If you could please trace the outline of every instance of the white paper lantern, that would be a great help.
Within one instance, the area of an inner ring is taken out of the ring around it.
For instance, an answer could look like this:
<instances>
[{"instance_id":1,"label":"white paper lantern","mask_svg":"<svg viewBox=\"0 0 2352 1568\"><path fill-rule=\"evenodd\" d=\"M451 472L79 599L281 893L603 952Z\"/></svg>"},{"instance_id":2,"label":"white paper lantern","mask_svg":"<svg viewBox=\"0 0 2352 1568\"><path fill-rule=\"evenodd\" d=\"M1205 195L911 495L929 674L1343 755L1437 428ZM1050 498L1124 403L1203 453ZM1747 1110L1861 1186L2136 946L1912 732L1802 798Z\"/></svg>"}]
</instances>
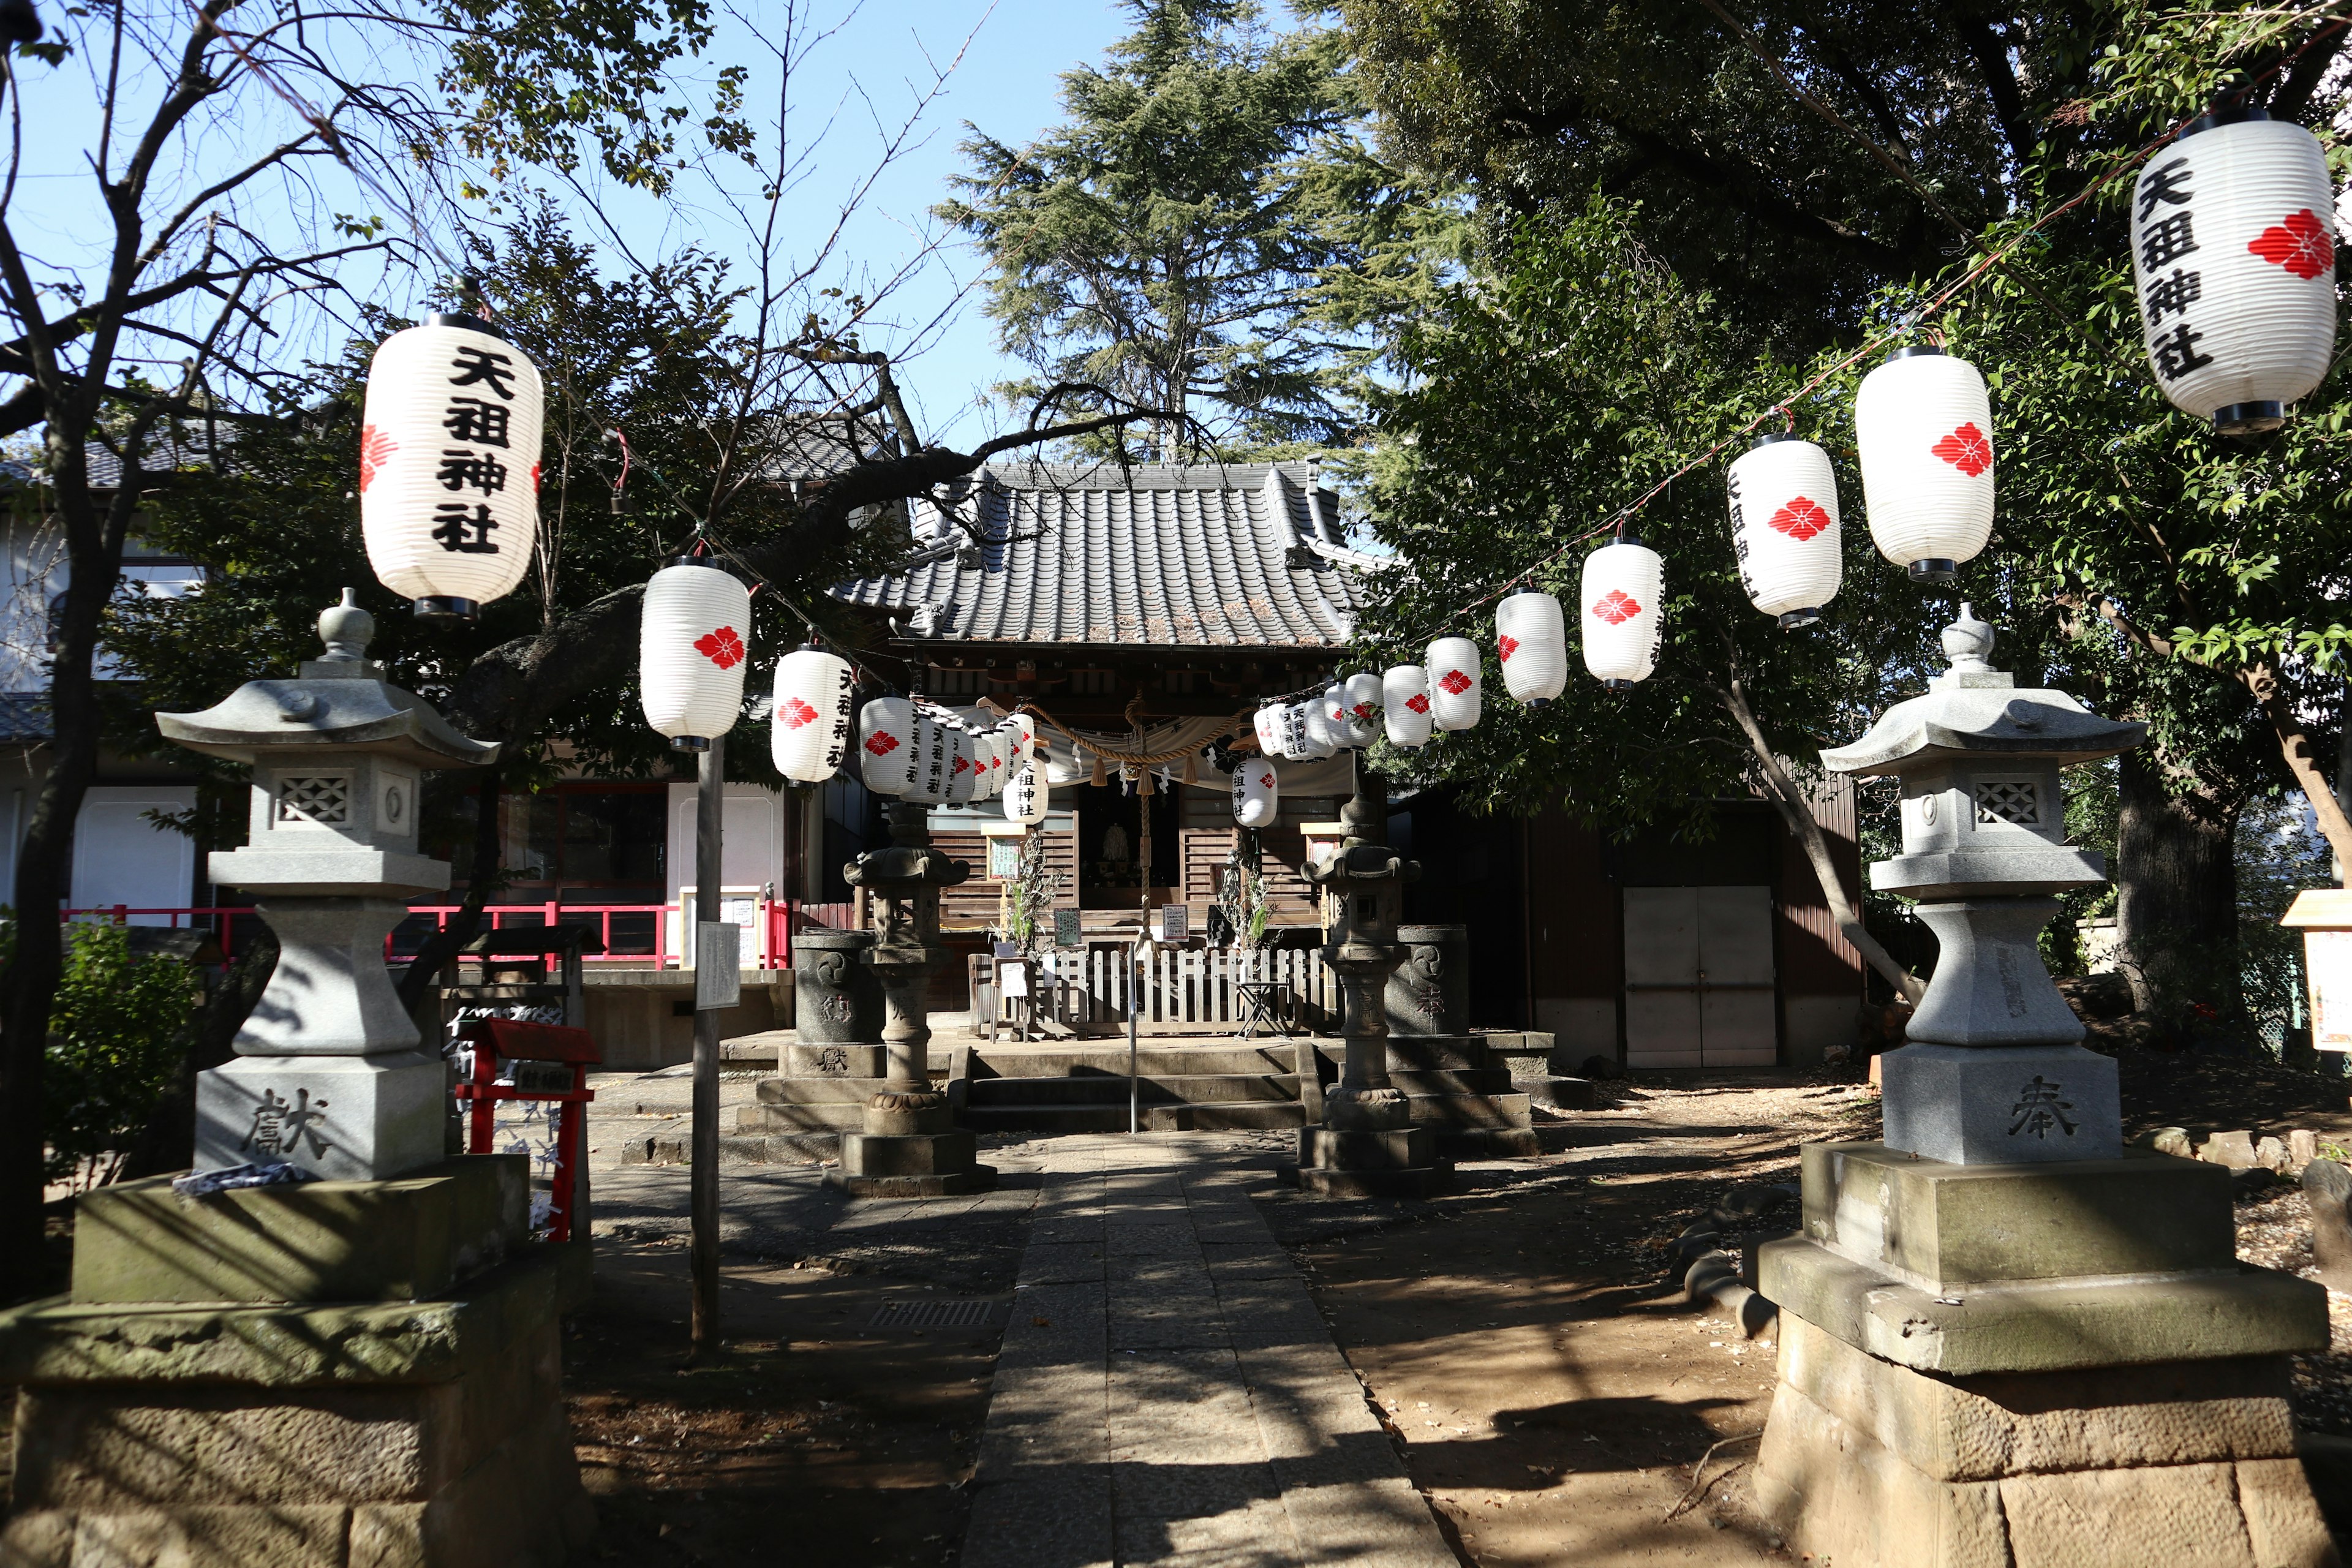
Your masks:
<instances>
[{"instance_id":1,"label":"white paper lantern","mask_svg":"<svg viewBox=\"0 0 2352 1568\"><path fill-rule=\"evenodd\" d=\"M1655 552L1628 537L1588 554L1583 564L1581 590L1583 653L1589 671L1611 689L1622 689L1652 674L1660 631L1659 602L1663 585L1663 563Z\"/></svg>"},{"instance_id":2,"label":"white paper lantern","mask_svg":"<svg viewBox=\"0 0 2352 1568\"><path fill-rule=\"evenodd\" d=\"M1827 454L1816 445L1782 435L1765 435L1729 467L1727 494L1737 558L1743 585L1755 606L1787 628L1810 624L1836 595L1841 583L1842 533L1833 471Z\"/></svg>"},{"instance_id":3,"label":"white paper lantern","mask_svg":"<svg viewBox=\"0 0 2352 1568\"><path fill-rule=\"evenodd\" d=\"M960 723L950 720L941 721L947 733L950 750L945 801L950 805L967 805L977 794L979 776L973 736Z\"/></svg>"},{"instance_id":4,"label":"white paper lantern","mask_svg":"<svg viewBox=\"0 0 2352 1568\"><path fill-rule=\"evenodd\" d=\"M1012 754L1017 737L992 729L981 733L980 740L985 769L982 778L982 792L985 798L995 798L1000 795L1015 766Z\"/></svg>"},{"instance_id":5,"label":"white paper lantern","mask_svg":"<svg viewBox=\"0 0 2352 1568\"><path fill-rule=\"evenodd\" d=\"M1506 595L1496 605L1496 617L1499 661L1509 695L1523 704L1534 705L1558 697L1564 689L1568 671L1563 609L1554 596L1529 587Z\"/></svg>"},{"instance_id":6,"label":"white paper lantern","mask_svg":"<svg viewBox=\"0 0 2352 1568\"><path fill-rule=\"evenodd\" d=\"M772 757L778 770L789 780L811 784L829 781L838 773L849 745L852 728L854 674L848 662L813 646L804 646L778 661L772 706Z\"/></svg>"},{"instance_id":7,"label":"white paper lantern","mask_svg":"<svg viewBox=\"0 0 2352 1568\"><path fill-rule=\"evenodd\" d=\"M2309 131L2256 110L2235 110L2228 123L2202 118L2145 165L2137 182L2132 210L2133 262L2146 350L2160 389L2174 405L2235 436L2272 429L2284 421L2284 408L2315 388L2329 365L2336 331L2335 210L2333 191L2320 144Z\"/></svg>"},{"instance_id":8,"label":"white paper lantern","mask_svg":"<svg viewBox=\"0 0 2352 1568\"><path fill-rule=\"evenodd\" d=\"M710 738L725 735L740 717L751 629L749 588L730 573L698 558L681 558L656 574L646 585L641 609L640 668L641 702L647 723L680 751L707 751Z\"/></svg>"},{"instance_id":9,"label":"white paper lantern","mask_svg":"<svg viewBox=\"0 0 2352 1568\"><path fill-rule=\"evenodd\" d=\"M1887 560L1906 568L1916 582L1949 582L1958 564L1978 555L1990 538L1995 506L1993 426L1985 382L1974 366L1933 346L1916 345L1900 349L1862 381L1854 415L1868 523L1874 541Z\"/></svg>"},{"instance_id":10,"label":"white paper lantern","mask_svg":"<svg viewBox=\"0 0 2352 1568\"><path fill-rule=\"evenodd\" d=\"M361 431L358 481L364 542L372 567L386 587L413 600L419 615L472 620L481 605L511 593L530 568L536 541L542 416L541 376L527 355L485 323L464 314L436 314L386 339L372 358Z\"/></svg>"},{"instance_id":11,"label":"white paper lantern","mask_svg":"<svg viewBox=\"0 0 2352 1568\"><path fill-rule=\"evenodd\" d=\"M1269 703L1261 705L1253 715L1254 727L1261 755L1270 758L1282 754L1282 705Z\"/></svg>"},{"instance_id":12,"label":"white paper lantern","mask_svg":"<svg viewBox=\"0 0 2352 1568\"><path fill-rule=\"evenodd\" d=\"M1279 754L1284 761L1297 762L1307 760L1313 744L1307 727L1311 710L1310 703L1294 703L1281 706L1279 724Z\"/></svg>"},{"instance_id":13,"label":"white paper lantern","mask_svg":"<svg viewBox=\"0 0 2352 1568\"><path fill-rule=\"evenodd\" d=\"M1266 758L1236 758L1232 778L1232 797L1234 820L1244 828L1272 827L1278 819L1278 774L1275 763Z\"/></svg>"},{"instance_id":14,"label":"white paper lantern","mask_svg":"<svg viewBox=\"0 0 2352 1568\"><path fill-rule=\"evenodd\" d=\"M1474 727L1480 718L1482 686L1481 657L1475 644L1463 637L1441 637L1430 645L1426 657L1428 689L1434 728L1445 731L1464 731Z\"/></svg>"},{"instance_id":15,"label":"white paper lantern","mask_svg":"<svg viewBox=\"0 0 2352 1568\"><path fill-rule=\"evenodd\" d=\"M1349 677L1341 685L1342 724L1348 745L1358 748L1370 746L1379 731L1379 713L1383 695L1381 678L1368 672L1359 672Z\"/></svg>"},{"instance_id":16,"label":"white paper lantern","mask_svg":"<svg viewBox=\"0 0 2352 1568\"><path fill-rule=\"evenodd\" d=\"M1037 756L1034 720L1027 712L1017 712L1004 718L999 728L1006 742L1006 759L1009 771L1015 771Z\"/></svg>"},{"instance_id":17,"label":"white paper lantern","mask_svg":"<svg viewBox=\"0 0 2352 1568\"><path fill-rule=\"evenodd\" d=\"M1339 710L1338 690L1335 687L1328 689L1320 699L1311 700L1307 705L1306 734L1307 742L1307 760L1321 760L1334 755L1345 747L1342 729L1335 716Z\"/></svg>"},{"instance_id":18,"label":"white paper lantern","mask_svg":"<svg viewBox=\"0 0 2352 1568\"><path fill-rule=\"evenodd\" d=\"M860 711L858 728L861 778L866 787L875 794L889 796L904 795L912 782L920 753L917 742L917 721L912 704L907 698L888 697L867 701Z\"/></svg>"},{"instance_id":19,"label":"white paper lantern","mask_svg":"<svg viewBox=\"0 0 2352 1568\"><path fill-rule=\"evenodd\" d=\"M1003 791L1003 813L1008 821L1033 827L1047 816L1049 793L1046 782L1041 775L1041 764L1033 760L1019 766L1008 781Z\"/></svg>"},{"instance_id":20,"label":"white paper lantern","mask_svg":"<svg viewBox=\"0 0 2352 1568\"><path fill-rule=\"evenodd\" d=\"M1432 731L1431 704L1425 670L1422 666L1402 665L1389 668L1382 677L1384 729L1390 743L1407 749L1418 748L1428 743Z\"/></svg>"},{"instance_id":21,"label":"white paper lantern","mask_svg":"<svg viewBox=\"0 0 2352 1568\"><path fill-rule=\"evenodd\" d=\"M908 784L900 796L907 802L930 806L939 805L947 799L951 771L952 752L948 730L936 714L919 707L915 713L913 741L916 755L910 765Z\"/></svg>"}]
</instances>

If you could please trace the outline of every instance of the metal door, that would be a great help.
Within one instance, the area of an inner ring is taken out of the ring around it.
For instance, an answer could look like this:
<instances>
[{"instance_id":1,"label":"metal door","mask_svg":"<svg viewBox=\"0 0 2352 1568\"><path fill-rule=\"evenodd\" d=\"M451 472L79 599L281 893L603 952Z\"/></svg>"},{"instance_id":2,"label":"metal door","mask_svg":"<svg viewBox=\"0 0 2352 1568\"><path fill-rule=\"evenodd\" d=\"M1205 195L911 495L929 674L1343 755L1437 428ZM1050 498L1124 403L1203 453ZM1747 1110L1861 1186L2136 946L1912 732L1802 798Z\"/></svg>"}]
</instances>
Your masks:
<instances>
[{"instance_id":1,"label":"metal door","mask_svg":"<svg viewBox=\"0 0 2352 1568\"><path fill-rule=\"evenodd\" d=\"M1623 893L1627 1064L1638 1068L1770 1066L1778 1059L1770 891L1764 887L1627 888Z\"/></svg>"}]
</instances>

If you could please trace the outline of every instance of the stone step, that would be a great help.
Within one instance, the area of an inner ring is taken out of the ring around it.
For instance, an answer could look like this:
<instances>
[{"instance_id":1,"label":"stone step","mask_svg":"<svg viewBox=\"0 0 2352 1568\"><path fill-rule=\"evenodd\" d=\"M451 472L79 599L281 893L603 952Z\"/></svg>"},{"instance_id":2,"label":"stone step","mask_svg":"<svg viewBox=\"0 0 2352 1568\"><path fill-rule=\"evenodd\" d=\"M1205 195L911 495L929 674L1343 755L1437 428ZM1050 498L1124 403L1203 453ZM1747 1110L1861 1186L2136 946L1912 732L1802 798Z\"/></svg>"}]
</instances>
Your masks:
<instances>
[{"instance_id":1,"label":"stone step","mask_svg":"<svg viewBox=\"0 0 2352 1568\"><path fill-rule=\"evenodd\" d=\"M1461 1095L1408 1094L1410 1114L1414 1124L1436 1127L1528 1129L1532 1125L1529 1097L1522 1093Z\"/></svg>"},{"instance_id":2,"label":"stone step","mask_svg":"<svg viewBox=\"0 0 2352 1568\"><path fill-rule=\"evenodd\" d=\"M761 1137L803 1132L863 1131L866 1101L863 1096L856 1101L765 1104L738 1108L730 1132L740 1135Z\"/></svg>"},{"instance_id":3,"label":"stone step","mask_svg":"<svg viewBox=\"0 0 2352 1568\"><path fill-rule=\"evenodd\" d=\"M845 1103L862 1104L877 1091L884 1080L878 1078L820 1077L770 1077L760 1079L753 1088L757 1099L762 1105Z\"/></svg>"},{"instance_id":4,"label":"stone step","mask_svg":"<svg viewBox=\"0 0 2352 1568\"><path fill-rule=\"evenodd\" d=\"M1513 1093L1513 1080L1507 1068L1492 1067L1483 1068L1446 1070L1391 1070L1391 1081L1409 1095L1490 1095Z\"/></svg>"},{"instance_id":5,"label":"stone step","mask_svg":"<svg viewBox=\"0 0 2352 1568\"><path fill-rule=\"evenodd\" d=\"M1034 1079L1103 1074L1126 1075L1129 1058L1125 1042L1024 1048L982 1045L971 1052L974 1078ZM1138 1072L1146 1077L1287 1074L1297 1070L1297 1046L1285 1041L1265 1046L1235 1044L1209 1047L1175 1047L1144 1044L1137 1051Z\"/></svg>"},{"instance_id":6,"label":"stone step","mask_svg":"<svg viewBox=\"0 0 2352 1568\"><path fill-rule=\"evenodd\" d=\"M1430 1128L1437 1155L1449 1160L1471 1160L1538 1156L1543 1152L1538 1134L1530 1128L1505 1127L1462 1128L1457 1126L1435 1125Z\"/></svg>"},{"instance_id":7,"label":"stone step","mask_svg":"<svg viewBox=\"0 0 2352 1568\"><path fill-rule=\"evenodd\" d=\"M967 1102L972 1106L1021 1104L1062 1105L1127 1103L1129 1080L1124 1076L1087 1074L1054 1078L1022 1077L969 1079ZM1297 1101L1299 1087L1295 1074L1146 1076L1139 1085L1141 1099L1148 1103L1202 1103L1240 1101Z\"/></svg>"},{"instance_id":8,"label":"stone step","mask_svg":"<svg viewBox=\"0 0 2352 1568\"><path fill-rule=\"evenodd\" d=\"M1415 1036L1391 1035L1387 1037L1388 1065L1391 1073L1405 1071L1442 1072L1487 1069L1499 1065L1485 1036L1472 1035L1448 1036ZM1317 1039L1316 1046L1324 1057L1336 1065L1344 1058L1345 1045L1338 1039Z\"/></svg>"}]
</instances>

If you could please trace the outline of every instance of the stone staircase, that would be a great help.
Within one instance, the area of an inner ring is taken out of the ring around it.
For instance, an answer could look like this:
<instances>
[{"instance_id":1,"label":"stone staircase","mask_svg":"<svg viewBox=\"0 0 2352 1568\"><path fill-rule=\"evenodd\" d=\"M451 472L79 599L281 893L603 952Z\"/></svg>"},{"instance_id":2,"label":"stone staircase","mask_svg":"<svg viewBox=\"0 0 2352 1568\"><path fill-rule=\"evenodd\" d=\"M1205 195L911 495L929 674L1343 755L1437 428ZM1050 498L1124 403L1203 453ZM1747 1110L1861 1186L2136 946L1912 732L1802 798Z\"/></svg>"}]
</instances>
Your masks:
<instances>
[{"instance_id":1,"label":"stone staircase","mask_svg":"<svg viewBox=\"0 0 2352 1568\"><path fill-rule=\"evenodd\" d=\"M1138 1050L1139 1126L1145 1131L1293 1129L1321 1121L1323 1090L1338 1079L1345 1047L1333 1038L1283 1037L1172 1042L1162 1037ZM946 1085L961 1126L981 1132L1124 1132L1129 1125L1128 1053L1124 1040L992 1042L963 1035L935 1036L929 1055L929 1075ZM1441 1154L1453 1160L1538 1153L1528 1095L1515 1089L1511 1068L1499 1052L1522 1036L1392 1036L1389 1042L1391 1079L1408 1097L1414 1123L1432 1129ZM883 1071L879 1047L803 1047L778 1031L773 1058L784 1070L757 1079L754 1104L734 1106L721 1130L720 1153L726 1163L787 1163L835 1158L842 1132L862 1130L864 1109ZM686 1157L683 1122L648 1134L625 1160L667 1163Z\"/></svg>"}]
</instances>

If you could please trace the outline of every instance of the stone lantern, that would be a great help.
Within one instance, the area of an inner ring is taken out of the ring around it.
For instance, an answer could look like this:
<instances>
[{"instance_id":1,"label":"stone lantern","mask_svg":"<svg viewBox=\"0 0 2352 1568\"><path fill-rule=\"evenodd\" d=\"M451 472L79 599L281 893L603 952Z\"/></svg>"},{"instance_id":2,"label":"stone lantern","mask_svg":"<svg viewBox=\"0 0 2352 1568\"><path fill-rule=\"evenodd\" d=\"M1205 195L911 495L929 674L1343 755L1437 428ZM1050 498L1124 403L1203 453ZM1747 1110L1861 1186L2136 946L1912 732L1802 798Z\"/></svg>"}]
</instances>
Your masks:
<instances>
[{"instance_id":1,"label":"stone lantern","mask_svg":"<svg viewBox=\"0 0 2352 1568\"><path fill-rule=\"evenodd\" d=\"M319 618L326 656L302 663L297 679L251 680L209 710L156 716L163 736L192 750L253 765L248 845L210 857L210 880L249 891L280 942L280 956L262 997L233 1044L239 1059L198 1075L195 1168L200 1172L254 1163L289 1163L325 1178L357 1180L394 1177L445 1157L446 1068L400 1003L384 963L384 942L415 896L447 889L449 867L418 851L418 801L424 772L490 763L499 746L463 738L417 697L383 680L383 667L364 658L374 621L346 595Z\"/></svg>"},{"instance_id":2,"label":"stone lantern","mask_svg":"<svg viewBox=\"0 0 2352 1568\"><path fill-rule=\"evenodd\" d=\"M1344 1057L1339 1081L1324 1096L1324 1124L1300 1130L1298 1180L1301 1190L1317 1196L1425 1196L1438 1176L1431 1131L1412 1125L1409 1098L1391 1079L1386 991L1400 957L1398 936L1404 886L1420 876L1419 864L1400 856L1385 843L1385 784L1379 775L1359 767L1356 794L1341 813L1347 834L1338 847L1306 868L1307 879L1329 896L1336 921L1323 953L1340 978Z\"/></svg>"},{"instance_id":3,"label":"stone lantern","mask_svg":"<svg viewBox=\"0 0 2352 1568\"><path fill-rule=\"evenodd\" d=\"M831 1178L856 1196L918 1197L989 1190L995 1185L995 1170L976 1163L976 1136L955 1128L949 1098L932 1088L928 1069L927 991L929 977L948 952L940 940L940 889L965 881L971 867L939 851L929 841L927 805L896 801L888 807L892 843L863 854L844 870L847 882L883 900L882 931L864 960L880 978L887 1013L882 1034L887 1074L866 1106L863 1132L842 1134L840 1166Z\"/></svg>"},{"instance_id":4,"label":"stone lantern","mask_svg":"<svg viewBox=\"0 0 2352 1568\"><path fill-rule=\"evenodd\" d=\"M1917 900L1916 912L1940 944L1936 972L1906 1031L1911 1047L1884 1058L1885 1144L1901 1152L1963 1164L2114 1157L2122 1150L2116 1063L2080 1047L2084 1029L2039 957L2037 935L2061 910L2054 894L2105 883L2103 857L2066 843L2061 770L2111 756L2141 743L2147 726L2101 718L2062 691L2016 689L2012 676L1989 665L1995 632L1965 605L1941 640L1951 665L1925 695L1895 705L1856 743L1822 753L1827 769L1857 776L1894 776L1901 784L1902 855L1870 867L1873 888Z\"/></svg>"},{"instance_id":5,"label":"stone lantern","mask_svg":"<svg viewBox=\"0 0 2352 1568\"><path fill-rule=\"evenodd\" d=\"M2296 1457L2288 1356L2328 1345L2326 1295L2316 1284L2238 1263L2230 1172L2121 1143L2116 1062L2080 1047L2083 1032L2040 960L2034 936L2059 910L2054 892L2103 880L2100 860L2063 842L2060 770L2138 745L2144 726L2105 720L2061 692L2022 689L1988 662L1993 631L1965 607L1943 638L1952 666L1925 695L1896 705L1856 744L1822 753L1832 771L1899 779L1904 852L1872 868L1874 887L1911 897L1941 945L1937 971L1900 1048L1883 1058L1885 1141L1808 1145L1802 1151L1802 1230L1759 1249L1759 1293L1778 1307L1779 1383L1756 1465L1755 1499L1797 1551L1846 1568L2011 1568L2015 1563L2188 1561L2241 1568L2335 1561L2327 1531Z\"/></svg>"}]
</instances>

